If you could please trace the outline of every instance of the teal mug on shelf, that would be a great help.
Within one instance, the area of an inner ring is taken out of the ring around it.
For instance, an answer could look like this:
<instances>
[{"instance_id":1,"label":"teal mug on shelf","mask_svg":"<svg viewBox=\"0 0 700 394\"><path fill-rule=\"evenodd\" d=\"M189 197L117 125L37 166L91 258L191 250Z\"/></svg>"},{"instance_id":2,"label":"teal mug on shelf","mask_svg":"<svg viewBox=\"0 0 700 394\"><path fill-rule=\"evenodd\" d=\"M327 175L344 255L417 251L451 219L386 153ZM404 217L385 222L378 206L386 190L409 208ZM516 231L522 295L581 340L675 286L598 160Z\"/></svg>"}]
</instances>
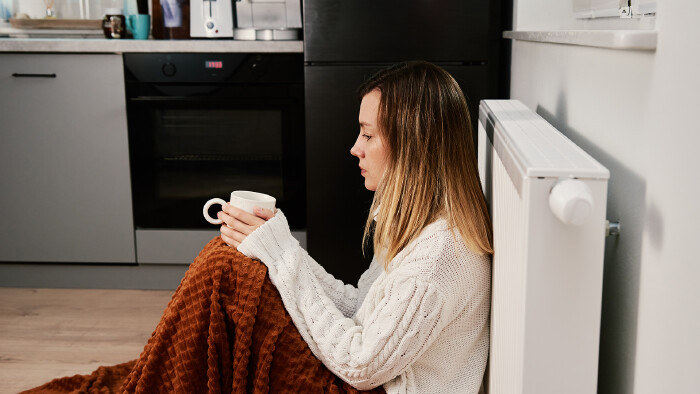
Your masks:
<instances>
[{"instance_id":1,"label":"teal mug on shelf","mask_svg":"<svg viewBox=\"0 0 700 394\"><path fill-rule=\"evenodd\" d=\"M146 14L136 14L132 15L127 15L126 20L127 29L131 32L134 39L144 40L148 38L150 30L150 15Z\"/></svg>"}]
</instances>

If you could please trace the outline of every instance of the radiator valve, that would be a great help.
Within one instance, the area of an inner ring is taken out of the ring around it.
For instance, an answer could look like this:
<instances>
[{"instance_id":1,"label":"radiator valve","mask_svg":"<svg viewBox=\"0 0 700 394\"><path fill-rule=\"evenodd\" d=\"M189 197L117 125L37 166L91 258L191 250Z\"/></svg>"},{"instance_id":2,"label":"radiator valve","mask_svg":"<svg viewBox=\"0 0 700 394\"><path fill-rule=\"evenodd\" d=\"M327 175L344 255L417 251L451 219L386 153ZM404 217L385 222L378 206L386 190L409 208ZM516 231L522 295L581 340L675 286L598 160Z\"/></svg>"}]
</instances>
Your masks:
<instances>
[{"instance_id":1,"label":"radiator valve","mask_svg":"<svg viewBox=\"0 0 700 394\"><path fill-rule=\"evenodd\" d=\"M552 187L549 196L549 205L553 214L564 223L568 225L580 226L586 223L593 210L594 204L591 190L586 183L578 179L562 178Z\"/></svg>"}]
</instances>

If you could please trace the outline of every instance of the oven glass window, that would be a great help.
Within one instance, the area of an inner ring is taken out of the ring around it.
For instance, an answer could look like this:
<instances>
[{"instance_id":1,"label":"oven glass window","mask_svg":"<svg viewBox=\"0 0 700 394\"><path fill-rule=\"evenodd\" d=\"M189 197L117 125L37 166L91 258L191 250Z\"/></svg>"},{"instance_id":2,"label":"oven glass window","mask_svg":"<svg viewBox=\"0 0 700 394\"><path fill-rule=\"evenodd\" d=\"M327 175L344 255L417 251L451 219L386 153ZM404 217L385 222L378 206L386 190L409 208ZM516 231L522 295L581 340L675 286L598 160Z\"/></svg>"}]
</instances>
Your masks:
<instances>
[{"instance_id":1,"label":"oven glass window","mask_svg":"<svg viewBox=\"0 0 700 394\"><path fill-rule=\"evenodd\" d=\"M232 190L250 190L262 192L283 200L282 123L281 111L269 110L211 110L207 109L173 110L164 109L154 112L158 125L156 129L157 193L159 199L196 199L205 200L215 195L225 199Z\"/></svg>"}]
</instances>

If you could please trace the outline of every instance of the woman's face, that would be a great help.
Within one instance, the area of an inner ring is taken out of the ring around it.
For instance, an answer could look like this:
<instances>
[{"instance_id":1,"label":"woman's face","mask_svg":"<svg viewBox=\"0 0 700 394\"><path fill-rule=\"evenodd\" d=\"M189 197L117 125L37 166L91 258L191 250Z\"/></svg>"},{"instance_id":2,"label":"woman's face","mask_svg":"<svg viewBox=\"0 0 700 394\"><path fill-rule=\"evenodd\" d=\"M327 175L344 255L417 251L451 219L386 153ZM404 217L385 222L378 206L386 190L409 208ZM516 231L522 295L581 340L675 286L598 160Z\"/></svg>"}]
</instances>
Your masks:
<instances>
[{"instance_id":1,"label":"woman's face","mask_svg":"<svg viewBox=\"0 0 700 394\"><path fill-rule=\"evenodd\" d=\"M376 190L385 170L388 157L388 147L385 145L378 128L378 111L380 102L381 94L379 90L375 89L364 96L360 106L359 117L360 133L353 147L351 148L350 153L359 159L359 166L361 170L361 174L365 179L365 187L369 190L374 191Z\"/></svg>"}]
</instances>

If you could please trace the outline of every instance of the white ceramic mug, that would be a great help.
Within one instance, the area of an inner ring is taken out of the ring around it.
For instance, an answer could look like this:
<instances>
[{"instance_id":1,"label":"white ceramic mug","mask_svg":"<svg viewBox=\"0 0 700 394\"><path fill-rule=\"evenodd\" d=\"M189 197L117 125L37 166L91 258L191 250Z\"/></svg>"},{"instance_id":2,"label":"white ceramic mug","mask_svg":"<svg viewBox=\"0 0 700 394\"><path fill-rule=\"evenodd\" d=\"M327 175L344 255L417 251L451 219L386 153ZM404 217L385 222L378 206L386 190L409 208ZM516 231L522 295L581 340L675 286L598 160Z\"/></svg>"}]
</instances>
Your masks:
<instances>
[{"instance_id":1,"label":"white ceramic mug","mask_svg":"<svg viewBox=\"0 0 700 394\"><path fill-rule=\"evenodd\" d=\"M253 210L255 206L270 210L274 212L275 208L276 200L274 197L261 193L249 191L237 190L239 191L233 191L230 196L230 204L249 213L254 214ZM203 208L204 217L210 224L223 224L222 220L212 218L209 214L209 208L214 204L219 204L223 206L227 202L219 198L213 198L206 202Z\"/></svg>"}]
</instances>

